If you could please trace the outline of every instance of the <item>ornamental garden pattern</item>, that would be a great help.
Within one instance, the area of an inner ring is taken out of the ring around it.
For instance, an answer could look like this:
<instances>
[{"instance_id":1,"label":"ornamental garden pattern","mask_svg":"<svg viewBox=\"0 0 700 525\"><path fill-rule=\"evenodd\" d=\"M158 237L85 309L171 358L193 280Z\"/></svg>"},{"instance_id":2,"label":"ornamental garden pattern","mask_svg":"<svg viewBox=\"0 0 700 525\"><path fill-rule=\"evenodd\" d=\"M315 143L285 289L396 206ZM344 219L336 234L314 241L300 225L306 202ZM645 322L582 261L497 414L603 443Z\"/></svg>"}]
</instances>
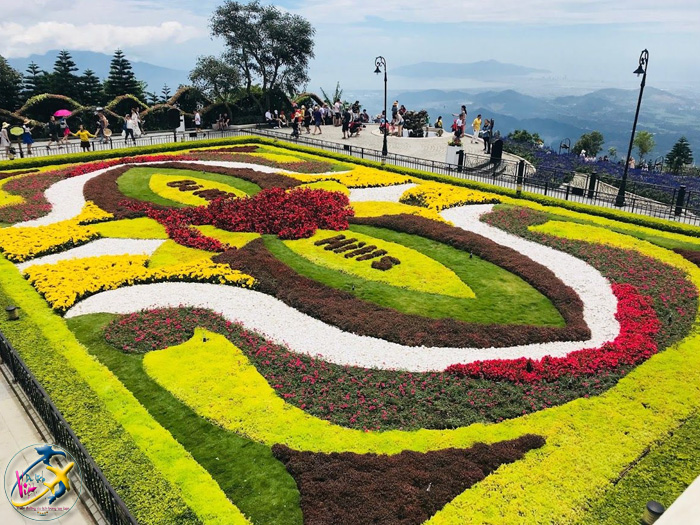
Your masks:
<instances>
[{"instance_id":1,"label":"ornamental garden pattern","mask_svg":"<svg viewBox=\"0 0 700 525\"><path fill-rule=\"evenodd\" d=\"M400 168L381 169L370 162L244 137L213 142L206 147L134 155L36 167L0 173L0 297L22 309L21 322L0 321L1 328L140 523L634 523L648 498L671 503L684 484L647 484L650 472L690 481L696 476L700 451L687 445L697 435L700 375L698 308L700 229L588 208L562 208L551 200L520 198L503 189ZM143 471L160 472L159 484L138 483ZM660 450L681 451L662 464Z\"/></svg>"}]
</instances>

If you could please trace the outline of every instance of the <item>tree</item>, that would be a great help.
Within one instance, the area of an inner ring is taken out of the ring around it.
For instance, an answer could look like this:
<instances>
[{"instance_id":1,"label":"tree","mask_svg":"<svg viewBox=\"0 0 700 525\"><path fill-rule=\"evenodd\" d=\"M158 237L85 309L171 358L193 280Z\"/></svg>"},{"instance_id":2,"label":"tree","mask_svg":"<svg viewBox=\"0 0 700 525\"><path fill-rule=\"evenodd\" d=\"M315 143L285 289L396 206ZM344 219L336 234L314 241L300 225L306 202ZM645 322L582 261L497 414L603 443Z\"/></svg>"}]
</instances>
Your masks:
<instances>
[{"instance_id":1,"label":"tree","mask_svg":"<svg viewBox=\"0 0 700 525\"><path fill-rule=\"evenodd\" d=\"M617 149L614 147L610 147L609 149L608 147L608 152L609 156L611 159L615 159L617 156Z\"/></svg>"},{"instance_id":2,"label":"tree","mask_svg":"<svg viewBox=\"0 0 700 525\"><path fill-rule=\"evenodd\" d=\"M645 155L654 149L655 145L655 141L652 133L645 131L640 131L636 133L633 144L637 149L639 153L639 159L640 163L641 163Z\"/></svg>"},{"instance_id":3,"label":"tree","mask_svg":"<svg viewBox=\"0 0 700 525\"><path fill-rule=\"evenodd\" d=\"M146 102L149 106L153 106L159 103L159 98L157 93L153 92L145 92L144 94L146 101Z\"/></svg>"},{"instance_id":4,"label":"tree","mask_svg":"<svg viewBox=\"0 0 700 525\"><path fill-rule=\"evenodd\" d=\"M259 107L261 114L270 104L270 92L280 90L292 96L309 81L308 73L309 61L314 57L313 48L313 38L315 31L311 24L301 16L284 12L273 5L263 5L257 0L244 4L229 0L217 8L211 20L210 27L213 36L223 38L227 45L226 59L240 69L245 85L246 92ZM257 94L254 88L256 83L261 90L261 94Z\"/></svg>"},{"instance_id":5,"label":"tree","mask_svg":"<svg viewBox=\"0 0 700 525\"><path fill-rule=\"evenodd\" d=\"M666 156L666 162L673 173L679 174L681 171L684 165L691 164L693 163L693 155L688 141L685 136L682 136L674 145L671 150Z\"/></svg>"},{"instance_id":6,"label":"tree","mask_svg":"<svg viewBox=\"0 0 700 525\"><path fill-rule=\"evenodd\" d=\"M541 138L537 132L531 133L526 130L522 130L516 129L516 130L508 134L507 138L515 142L530 144L538 144L543 142Z\"/></svg>"},{"instance_id":7,"label":"tree","mask_svg":"<svg viewBox=\"0 0 700 525\"><path fill-rule=\"evenodd\" d=\"M25 101L32 97L46 92L49 86L49 77L46 71L41 70L39 66L34 62L32 60L28 66L26 71L23 76L22 97Z\"/></svg>"},{"instance_id":8,"label":"tree","mask_svg":"<svg viewBox=\"0 0 700 525\"><path fill-rule=\"evenodd\" d=\"M189 77L194 86L200 90L204 96L216 102L232 102L233 97L241 88L242 77L239 68L224 60L218 59L213 56L198 57L195 68L190 72Z\"/></svg>"},{"instance_id":9,"label":"tree","mask_svg":"<svg viewBox=\"0 0 700 525\"><path fill-rule=\"evenodd\" d=\"M52 93L66 96L73 99L77 99L79 95L78 76L73 73L79 70L69 52L62 49L59 53L55 62L53 71L49 76L49 81L50 89Z\"/></svg>"},{"instance_id":10,"label":"tree","mask_svg":"<svg viewBox=\"0 0 700 525\"><path fill-rule=\"evenodd\" d=\"M130 94L142 99L142 89L134 74L130 63L121 50L117 49L114 54L110 64L110 71L107 79L104 85L104 91L108 98L113 98L121 95Z\"/></svg>"},{"instance_id":11,"label":"tree","mask_svg":"<svg viewBox=\"0 0 700 525\"><path fill-rule=\"evenodd\" d=\"M604 140L603 135L599 131L594 131L582 135L574 145L572 151L579 156L582 150L585 150L587 155L595 156L601 151Z\"/></svg>"},{"instance_id":12,"label":"tree","mask_svg":"<svg viewBox=\"0 0 700 525\"><path fill-rule=\"evenodd\" d=\"M323 89L324 88L320 88L325 102L332 108L336 100L342 100L342 95L343 91L340 86L339 80L336 85L334 94L332 100Z\"/></svg>"},{"instance_id":13,"label":"tree","mask_svg":"<svg viewBox=\"0 0 700 525\"><path fill-rule=\"evenodd\" d=\"M162 89L161 92L161 103L165 103L170 99L171 95L171 91L170 87L166 84L164 84Z\"/></svg>"},{"instance_id":14,"label":"tree","mask_svg":"<svg viewBox=\"0 0 700 525\"><path fill-rule=\"evenodd\" d=\"M87 69L79 79L78 84L80 89L80 93L78 99L82 104L90 106L98 106L102 104L104 97L103 87L100 80L91 69Z\"/></svg>"},{"instance_id":15,"label":"tree","mask_svg":"<svg viewBox=\"0 0 700 525\"><path fill-rule=\"evenodd\" d=\"M0 108L10 111L17 109L21 102L22 75L18 71L11 67L5 58L0 55Z\"/></svg>"}]
</instances>

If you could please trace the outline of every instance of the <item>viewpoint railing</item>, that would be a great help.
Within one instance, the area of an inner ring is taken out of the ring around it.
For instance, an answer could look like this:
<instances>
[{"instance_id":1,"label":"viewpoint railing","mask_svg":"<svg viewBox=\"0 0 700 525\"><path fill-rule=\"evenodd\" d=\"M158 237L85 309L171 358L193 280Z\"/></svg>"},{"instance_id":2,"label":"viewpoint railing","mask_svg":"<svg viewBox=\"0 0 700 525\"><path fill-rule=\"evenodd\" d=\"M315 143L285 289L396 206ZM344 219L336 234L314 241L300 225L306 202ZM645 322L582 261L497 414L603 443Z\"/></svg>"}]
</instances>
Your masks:
<instances>
[{"instance_id":1,"label":"viewpoint railing","mask_svg":"<svg viewBox=\"0 0 700 525\"><path fill-rule=\"evenodd\" d=\"M14 381L21 387L53 437L53 443L69 451L79 466L82 477L83 486L87 488L108 523L115 525L135 525L137 522L90 455L75 434L47 393L6 338L0 332L0 363L5 363L10 371Z\"/></svg>"},{"instance_id":2,"label":"viewpoint railing","mask_svg":"<svg viewBox=\"0 0 700 525\"><path fill-rule=\"evenodd\" d=\"M491 162L488 156L464 153L462 165L458 165L408 156L389 152L384 159L380 150L354 145L350 142L345 145L302 135L296 138L288 132L266 128L264 124L253 127L224 130L209 130L197 133L193 130L182 132L153 132L136 139L135 146L142 146L213 139L252 134L305 145L327 151L379 162L383 160L388 164L400 167L410 168L463 179L473 180L561 199L604 207L615 208L615 197L621 180L609 176L593 174L574 174L569 172L534 169L528 162L523 165L516 160L504 158L497 162ZM684 186L677 188L628 180L626 197L624 211L692 224L700 224L700 191L687 190ZM128 147L135 144L122 138L113 136L107 143L91 142L91 150L98 151ZM78 143L69 143L60 153L77 153L82 152ZM46 146L35 146L37 153L57 153L45 150ZM6 159L4 151L0 151L0 159ZM422 140L418 138L405 140Z\"/></svg>"}]
</instances>

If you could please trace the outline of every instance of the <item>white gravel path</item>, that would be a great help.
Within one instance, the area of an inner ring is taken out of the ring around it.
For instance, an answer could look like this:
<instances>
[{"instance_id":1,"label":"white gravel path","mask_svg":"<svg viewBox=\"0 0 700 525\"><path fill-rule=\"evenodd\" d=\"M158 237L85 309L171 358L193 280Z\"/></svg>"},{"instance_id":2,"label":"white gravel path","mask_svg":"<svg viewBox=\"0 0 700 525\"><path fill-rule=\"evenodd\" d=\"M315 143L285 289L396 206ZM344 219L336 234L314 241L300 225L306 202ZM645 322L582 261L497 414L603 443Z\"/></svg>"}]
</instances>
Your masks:
<instances>
[{"instance_id":1,"label":"white gravel path","mask_svg":"<svg viewBox=\"0 0 700 525\"><path fill-rule=\"evenodd\" d=\"M403 193L417 185L412 183L398 185L374 188L359 188L350 190L350 198L351 202L375 201L394 202L398 202Z\"/></svg>"},{"instance_id":2,"label":"white gravel path","mask_svg":"<svg viewBox=\"0 0 700 525\"><path fill-rule=\"evenodd\" d=\"M102 238L81 246L77 247L58 253L36 258L16 265L18 269L22 272L27 268L35 265L44 264L53 264L65 260L108 255L151 255L166 241L161 239L128 239Z\"/></svg>"},{"instance_id":3,"label":"white gravel path","mask_svg":"<svg viewBox=\"0 0 700 525\"><path fill-rule=\"evenodd\" d=\"M45 197L52 207L51 212L45 216L40 218L15 224L11 227L34 227L46 225L70 219L78 215L82 210L85 204L85 200L83 194L83 187L87 181L98 176L113 168L106 168L91 173L70 178L57 182L49 187L45 192Z\"/></svg>"}]
</instances>

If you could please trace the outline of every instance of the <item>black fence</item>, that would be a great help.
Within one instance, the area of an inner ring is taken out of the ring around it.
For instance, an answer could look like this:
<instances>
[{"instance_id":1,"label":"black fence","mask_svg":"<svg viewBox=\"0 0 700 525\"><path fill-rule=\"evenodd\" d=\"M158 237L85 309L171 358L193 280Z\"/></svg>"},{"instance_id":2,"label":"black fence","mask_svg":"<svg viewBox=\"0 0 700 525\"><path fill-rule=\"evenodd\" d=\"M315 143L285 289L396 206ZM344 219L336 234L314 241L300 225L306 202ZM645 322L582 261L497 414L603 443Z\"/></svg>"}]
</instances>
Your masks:
<instances>
[{"instance_id":1,"label":"black fence","mask_svg":"<svg viewBox=\"0 0 700 525\"><path fill-rule=\"evenodd\" d=\"M65 449L72 455L79 467L82 475L83 487L87 489L98 506L108 523L115 525L131 525L137 523L122 500L116 493L90 455L76 436L60 412L53 403L47 393L28 368L16 351L5 337L0 332L0 362L5 362L13 378L21 387L53 437L53 443Z\"/></svg>"},{"instance_id":2,"label":"black fence","mask_svg":"<svg viewBox=\"0 0 700 525\"><path fill-rule=\"evenodd\" d=\"M620 179L597 174L576 174L569 172L535 169L532 165L505 157L495 162L487 156L465 153L461 155L461 162L453 164L392 153L383 158L380 150L354 145L350 143L341 144L301 135L297 138L292 137L290 132L271 129L262 124L257 126L219 131L153 132L136 139L135 145L142 146L240 136L252 134L309 146L323 150L402 167L415 169L465 179L473 180L561 199L616 209L615 202ZM637 182L629 180L627 184L627 195L624 206L619 209L633 213L672 220L689 224L700 224L700 192L666 186ZM120 137L112 137L107 143L91 142L91 150L97 151L129 147L135 143ZM73 141L65 148L47 150L45 145L36 145L33 151L39 154L76 153L81 151L79 144ZM0 159L6 158L4 151L0 151Z\"/></svg>"}]
</instances>

